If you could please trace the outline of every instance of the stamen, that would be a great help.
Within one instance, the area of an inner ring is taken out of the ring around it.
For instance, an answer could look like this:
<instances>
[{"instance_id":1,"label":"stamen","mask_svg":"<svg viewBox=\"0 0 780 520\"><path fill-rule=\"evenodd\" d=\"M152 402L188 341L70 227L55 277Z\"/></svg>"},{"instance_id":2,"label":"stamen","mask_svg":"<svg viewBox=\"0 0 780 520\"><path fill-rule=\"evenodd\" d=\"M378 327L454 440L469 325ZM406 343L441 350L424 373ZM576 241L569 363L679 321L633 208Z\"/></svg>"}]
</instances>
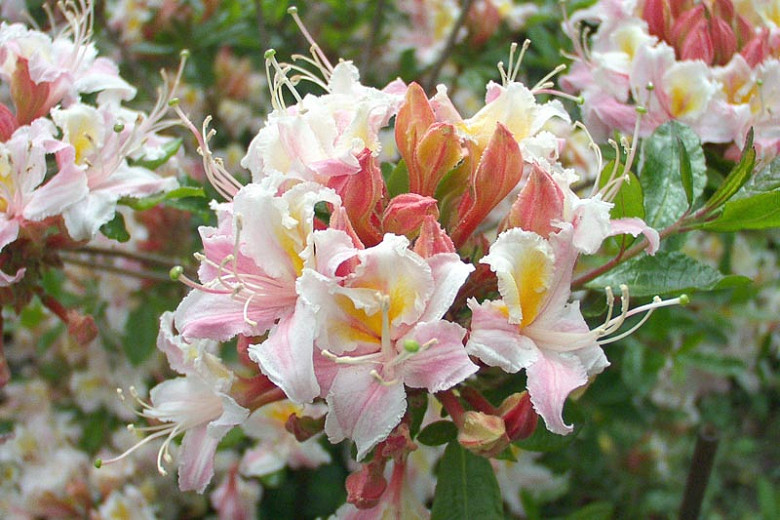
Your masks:
<instances>
[{"instance_id":1,"label":"stamen","mask_svg":"<svg viewBox=\"0 0 780 520\"><path fill-rule=\"evenodd\" d=\"M292 17L302 34L309 43L311 47L312 55L320 60L322 64L326 67L329 72L333 71L333 67L326 56L307 30L299 16L297 11L297 7L291 6L287 11Z\"/></svg>"},{"instance_id":2,"label":"stamen","mask_svg":"<svg viewBox=\"0 0 780 520\"><path fill-rule=\"evenodd\" d=\"M371 370L370 375L376 379L380 385L385 386L391 386L399 383L399 380L395 378L391 380L387 380L382 377L376 370Z\"/></svg>"}]
</instances>

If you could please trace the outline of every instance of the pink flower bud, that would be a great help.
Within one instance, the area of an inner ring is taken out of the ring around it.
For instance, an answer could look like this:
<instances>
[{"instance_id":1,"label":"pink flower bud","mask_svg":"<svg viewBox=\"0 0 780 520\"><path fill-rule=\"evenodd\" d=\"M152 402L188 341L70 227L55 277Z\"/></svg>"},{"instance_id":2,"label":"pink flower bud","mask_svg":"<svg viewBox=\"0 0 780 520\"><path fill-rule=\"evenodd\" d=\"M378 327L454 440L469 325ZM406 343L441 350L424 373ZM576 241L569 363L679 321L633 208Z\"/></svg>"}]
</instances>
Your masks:
<instances>
[{"instance_id":1,"label":"pink flower bud","mask_svg":"<svg viewBox=\"0 0 780 520\"><path fill-rule=\"evenodd\" d=\"M386 232L391 232L400 235L405 235L411 238L418 234L426 215L437 219L439 215L436 199L414 193L406 193L397 196L392 199L385 210L382 221L382 229Z\"/></svg>"},{"instance_id":2,"label":"pink flower bud","mask_svg":"<svg viewBox=\"0 0 780 520\"><path fill-rule=\"evenodd\" d=\"M349 475L346 480L347 501L359 509L370 509L378 504L387 486L387 482L383 475L384 467L384 463L370 463L362 465L361 469Z\"/></svg>"},{"instance_id":3,"label":"pink flower bud","mask_svg":"<svg viewBox=\"0 0 780 520\"><path fill-rule=\"evenodd\" d=\"M768 33L765 31L761 31L754 36L741 50L741 54L750 67L753 68L764 61L770 55L770 49L768 39Z\"/></svg>"},{"instance_id":4,"label":"pink flower bud","mask_svg":"<svg viewBox=\"0 0 780 520\"><path fill-rule=\"evenodd\" d=\"M714 51L714 64L719 65L725 65L737 50L737 39L730 25L721 18L713 17L710 21L710 34L712 39L712 43Z\"/></svg>"},{"instance_id":5,"label":"pink flower bud","mask_svg":"<svg viewBox=\"0 0 780 520\"><path fill-rule=\"evenodd\" d=\"M335 176L330 179L328 186L336 191L342 199L342 204L356 232L362 243L368 246L376 245L382 238L378 213L379 204L385 192L385 184L378 164L378 160L367 147L357 157L361 170L355 174Z\"/></svg>"},{"instance_id":6,"label":"pink flower bud","mask_svg":"<svg viewBox=\"0 0 780 520\"><path fill-rule=\"evenodd\" d=\"M475 411L468 411L464 413L464 423L458 434L458 441L465 448L478 455L489 457L497 455L507 447L510 441L502 418L497 416Z\"/></svg>"},{"instance_id":7,"label":"pink flower bud","mask_svg":"<svg viewBox=\"0 0 780 520\"><path fill-rule=\"evenodd\" d=\"M534 163L526 183L511 208L506 220L506 228L518 227L527 231L532 231L544 237L558 230L553 225L554 221L563 219L564 201L565 196L561 188L548 172L542 169L538 164Z\"/></svg>"},{"instance_id":8,"label":"pink flower bud","mask_svg":"<svg viewBox=\"0 0 780 520\"><path fill-rule=\"evenodd\" d=\"M642 17L648 24L650 34L654 35L663 40L669 40L669 32L671 25L671 9L669 4L669 0L646 0L643 8Z\"/></svg>"},{"instance_id":9,"label":"pink flower bud","mask_svg":"<svg viewBox=\"0 0 780 520\"><path fill-rule=\"evenodd\" d=\"M680 59L685 60L701 60L709 65L713 64L715 53L713 42L707 24L706 20L703 19L691 29L682 40L678 40L678 51Z\"/></svg>"},{"instance_id":10,"label":"pink flower bud","mask_svg":"<svg viewBox=\"0 0 780 520\"><path fill-rule=\"evenodd\" d=\"M0 103L0 142L5 142L10 138L19 125L14 114L11 111L4 103Z\"/></svg>"},{"instance_id":11,"label":"pink flower bud","mask_svg":"<svg viewBox=\"0 0 780 520\"><path fill-rule=\"evenodd\" d=\"M318 418L307 416L299 416L293 413L288 418L285 423L285 429L289 432L293 434L298 442L304 442L309 439L322 432L325 424L325 416Z\"/></svg>"},{"instance_id":12,"label":"pink flower bud","mask_svg":"<svg viewBox=\"0 0 780 520\"><path fill-rule=\"evenodd\" d=\"M513 394L506 398L500 407L499 411L504 421L507 435L511 441L521 440L529 437L534 431L537 425L538 420L538 416L533 408L528 392L522 392Z\"/></svg>"},{"instance_id":13,"label":"pink flower bud","mask_svg":"<svg viewBox=\"0 0 780 520\"><path fill-rule=\"evenodd\" d=\"M455 253L455 248L453 242L436 219L433 216L429 215L425 217L421 226L419 235L414 244L413 250L423 258L428 258L439 253Z\"/></svg>"},{"instance_id":14,"label":"pink flower bud","mask_svg":"<svg viewBox=\"0 0 780 520\"><path fill-rule=\"evenodd\" d=\"M458 221L454 224L451 234L453 241L457 247L462 246L469 237L495 206L505 198L521 179L523 170L523 158L517 142L508 128L501 123L497 123L496 128L478 163L472 167L468 188L463 195L458 208Z\"/></svg>"}]
</instances>

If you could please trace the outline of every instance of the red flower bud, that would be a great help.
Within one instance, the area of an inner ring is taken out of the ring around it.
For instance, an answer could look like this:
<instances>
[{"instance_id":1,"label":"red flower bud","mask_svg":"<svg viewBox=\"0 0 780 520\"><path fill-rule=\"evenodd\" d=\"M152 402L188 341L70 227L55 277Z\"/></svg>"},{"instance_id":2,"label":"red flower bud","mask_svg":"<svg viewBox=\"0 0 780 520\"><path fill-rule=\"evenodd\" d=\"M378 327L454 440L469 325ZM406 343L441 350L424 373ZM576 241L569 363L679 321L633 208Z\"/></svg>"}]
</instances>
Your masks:
<instances>
[{"instance_id":1,"label":"red flower bud","mask_svg":"<svg viewBox=\"0 0 780 520\"><path fill-rule=\"evenodd\" d=\"M720 65L725 65L737 50L737 39L730 25L720 18L714 17L710 21L710 32L714 53L714 59L713 64Z\"/></svg>"},{"instance_id":2,"label":"red flower bud","mask_svg":"<svg viewBox=\"0 0 780 520\"><path fill-rule=\"evenodd\" d=\"M521 440L529 437L535 431L538 421L538 417L530 400L530 396L527 391L525 392L513 394L507 397L500 407L499 410L504 421L507 435L511 441Z\"/></svg>"},{"instance_id":3,"label":"red flower bud","mask_svg":"<svg viewBox=\"0 0 780 520\"><path fill-rule=\"evenodd\" d=\"M369 509L377 505L382 495L387 487L387 483L383 475L384 469L384 461L381 463L371 463L362 465L361 469L349 475L346 480L347 501L359 509Z\"/></svg>"}]
</instances>

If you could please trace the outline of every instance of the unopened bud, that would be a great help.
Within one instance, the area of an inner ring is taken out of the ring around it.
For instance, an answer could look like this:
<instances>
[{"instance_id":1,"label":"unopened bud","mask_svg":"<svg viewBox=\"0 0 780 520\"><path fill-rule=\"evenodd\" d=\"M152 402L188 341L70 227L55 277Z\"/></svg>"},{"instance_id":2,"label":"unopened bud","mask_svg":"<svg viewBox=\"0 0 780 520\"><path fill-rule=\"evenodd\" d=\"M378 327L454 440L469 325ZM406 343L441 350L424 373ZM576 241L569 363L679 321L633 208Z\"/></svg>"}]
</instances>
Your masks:
<instances>
[{"instance_id":1,"label":"unopened bud","mask_svg":"<svg viewBox=\"0 0 780 520\"><path fill-rule=\"evenodd\" d=\"M175 266L169 270L169 276L173 281L177 281L183 273L184 270L182 266Z\"/></svg>"},{"instance_id":2,"label":"unopened bud","mask_svg":"<svg viewBox=\"0 0 780 520\"><path fill-rule=\"evenodd\" d=\"M323 431L325 423L325 416L319 418L315 418L308 416L299 416L295 414L291 414L288 418L285 424L285 429L292 434L293 434L298 442L304 442Z\"/></svg>"},{"instance_id":3,"label":"unopened bud","mask_svg":"<svg viewBox=\"0 0 780 520\"><path fill-rule=\"evenodd\" d=\"M506 398L499 408L499 412L504 421L507 435L511 441L521 440L529 437L535 431L538 420L538 416L533 408L528 392L522 392L513 394Z\"/></svg>"},{"instance_id":4,"label":"unopened bud","mask_svg":"<svg viewBox=\"0 0 780 520\"><path fill-rule=\"evenodd\" d=\"M497 416L475 411L466 411L464 415L464 423L458 434L458 441L465 448L478 455L489 457L495 456L506 448L510 442L508 437L503 419Z\"/></svg>"},{"instance_id":5,"label":"unopened bud","mask_svg":"<svg viewBox=\"0 0 780 520\"><path fill-rule=\"evenodd\" d=\"M351 474L347 477L345 485L347 492L347 501L359 509L369 509L375 507L379 502L383 493L387 487L387 483L383 475L384 464L372 463L362 465L361 469Z\"/></svg>"}]
</instances>

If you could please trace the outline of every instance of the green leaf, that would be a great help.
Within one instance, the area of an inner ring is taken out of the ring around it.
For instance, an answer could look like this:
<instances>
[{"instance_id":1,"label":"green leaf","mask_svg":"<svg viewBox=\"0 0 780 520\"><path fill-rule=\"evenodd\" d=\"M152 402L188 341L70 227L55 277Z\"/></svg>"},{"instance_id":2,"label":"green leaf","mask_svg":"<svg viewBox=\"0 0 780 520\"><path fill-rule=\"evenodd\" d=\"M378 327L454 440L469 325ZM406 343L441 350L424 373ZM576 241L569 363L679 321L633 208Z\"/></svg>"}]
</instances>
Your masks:
<instances>
[{"instance_id":1,"label":"green leaf","mask_svg":"<svg viewBox=\"0 0 780 520\"><path fill-rule=\"evenodd\" d=\"M715 209L719 207L736 194L743 185L749 180L754 168L756 156L756 151L753 145L753 129L751 128L748 134L744 149L739 162L729 173L726 178L706 203L707 208Z\"/></svg>"},{"instance_id":2,"label":"green leaf","mask_svg":"<svg viewBox=\"0 0 780 520\"><path fill-rule=\"evenodd\" d=\"M391 198L403 193L409 192L409 175L407 167L404 161L400 160L394 169L387 175L386 182L388 193L388 197Z\"/></svg>"},{"instance_id":3,"label":"green leaf","mask_svg":"<svg viewBox=\"0 0 780 520\"><path fill-rule=\"evenodd\" d=\"M140 198L122 198L119 203L127 206L137 211L144 211L152 208L164 201L173 201L188 198L206 198L204 189L199 186L182 186L167 192L155 194L148 197Z\"/></svg>"},{"instance_id":4,"label":"green leaf","mask_svg":"<svg viewBox=\"0 0 780 520\"><path fill-rule=\"evenodd\" d=\"M410 417L410 435L413 440L416 437L420 430L421 425L428 408L428 394L421 392L416 392L407 394L407 399L408 413Z\"/></svg>"},{"instance_id":5,"label":"green leaf","mask_svg":"<svg viewBox=\"0 0 780 520\"><path fill-rule=\"evenodd\" d=\"M183 142L183 138L176 138L164 143L161 147L162 153L159 157L149 158L144 157L131 161L131 166L138 166L146 168L150 170L154 170L167 162L178 150Z\"/></svg>"},{"instance_id":6,"label":"green leaf","mask_svg":"<svg viewBox=\"0 0 780 520\"><path fill-rule=\"evenodd\" d=\"M671 121L659 127L643 144L643 164L640 180L644 195L645 219L646 223L656 229L662 229L677 221L690 207L689 199L694 200L702 193L707 181L704 154L698 137L690 128L676 121ZM690 198L680 179L688 174L681 174L682 169L687 169L686 163L690 165Z\"/></svg>"},{"instance_id":7,"label":"green leaf","mask_svg":"<svg viewBox=\"0 0 780 520\"><path fill-rule=\"evenodd\" d=\"M601 501L592 503L565 517L568 520L608 520L612 518L614 513L614 506L608 502Z\"/></svg>"},{"instance_id":8,"label":"green leaf","mask_svg":"<svg viewBox=\"0 0 780 520\"><path fill-rule=\"evenodd\" d=\"M430 446L439 446L456 440L458 431L457 427L452 421L446 420L441 420L430 424L421 430L416 440L425 445Z\"/></svg>"},{"instance_id":9,"label":"green leaf","mask_svg":"<svg viewBox=\"0 0 780 520\"><path fill-rule=\"evenodd\" d=\"M689 155L681 138L678 135L677 140L677 149L680 155L680 173L682 185L686 196L688 207L691 207L693 203L693 174Z\"/></svg>"},{"instance_id":10,"label":"green leaf","mask_svg":"<svg viewBox=\"0 0 780 520\"><path fill-rule=\"evenodd\" d=\"M734 376L743 372L746 367L744 362L736 358L728 357L710 353L697 351L692 351L678 356L679 360L704 371L723 376Z\"/></svg>"},{"instance_id":11,"label":"green leaf","mask_svg":"<svg viewBox=\"0 0 780 520\"><path fill-rule=\"evenodd\" d=\"M123 350L129 361L135 366L141 365L155 351L159 325L159 317L165 309L161 301L156 298L148 298L129 314L125 327L124 336L122 343Z\"/></svg>"},{"instance_id":12,"label":"green leaf","mask_svg":"<svg viewBox=\"0 0 780 520\"><path fill-rule=\"evenodd\" d=\"M582 416L576 411L569 418L569 414L564 415L567 422L573 422L574 430L570 435L562 435L551 432L547 429L543 421L539 420L536 428L531 436L525 439L513 442L513 444L526 451L545 452L552 452L562 450L572 443L579 433L583 425ZM567 408L570 412L573 410L571 403L567 403Z\"/></svg>"},{"instance_id":13,"label":"green leaf","mask_svg":"<svg viewBox=\"0 0 780 520\"><path fill-rule=\"evenodd\" d=\"M621 284L626 284L629 288L631 296L646 296L676 294L686 292L714 290L750 283L750 279L742 276L724 275L710 266L679 252L669 252L659 251L653 256L644 256L627 261L609 272L589 282L586 286L592 289L602 289L609 286L616 290Z\"/></svg>"},{"instance_id":14,"label":"green leaf","mask_svg":"<svg viewBox=\"0 0 780 520\"><path fill-rule=\"evenodd\" d=\"M629 170L628 177L622 184L618 192L612 201L614 205L610 213L611 218L616 219L627 217L633 217L644 218L645 214L643 203L643 192L639 179ZM599 179L599 187L603 187L607 182L614 168L615 160L608 163L604 168Z\"/></svg>"},{"instance_id":15,"label":"green leaf","mask_svg":"<svg viewBox=\"0 0 780 520\"><path fill-rule=\"evenodd\" d=\"M698 228L711 231L730 232L744 230L754 230L780 227L780 190L778 190L726 202L722 215L713 220L702 224Z\"/></svg>"},{"instance_id":16,"label":"green leaf","mask_svg":"<svg viewBox=\"0 0 780 520\"><path fill-rule=\"evenodd\" d=\"M126 228L124 218L121 213L116 212L112 220L104 224L100 228L100 232L109 239L115 240L121 243L127 242L130 238L130 235Z\"/></svg>"},{"instance_id":17,"label":"green leaf","mask_svg":"<svg viewBox=\"0 0 780 520\"><path fill-rule=\"evenodd\" d=\"M503 507L500 490L490 462L486 459L473 454L461 447L457 440L449 443L440 462L437 482L431 515L431 520L504 520Z\"/></svg>"}]
</instances>

